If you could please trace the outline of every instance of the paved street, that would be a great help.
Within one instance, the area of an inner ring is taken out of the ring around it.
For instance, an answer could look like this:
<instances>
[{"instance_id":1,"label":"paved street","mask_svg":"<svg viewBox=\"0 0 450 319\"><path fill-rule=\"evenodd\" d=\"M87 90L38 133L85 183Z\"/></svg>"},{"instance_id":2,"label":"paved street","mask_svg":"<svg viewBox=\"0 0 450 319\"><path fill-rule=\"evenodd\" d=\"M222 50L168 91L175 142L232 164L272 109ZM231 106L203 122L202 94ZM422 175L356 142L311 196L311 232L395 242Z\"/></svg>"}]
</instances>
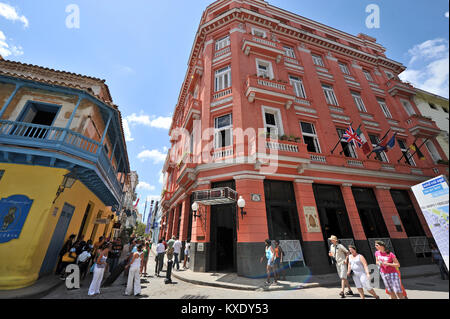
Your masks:
<instances>
[{"instance_id":1,"label":"paved street","mask_svg":"<svg viewBox=\"0 0 450 319\"><path fill-rule=\"evenodd\" d=\"M150 257L149 264L149 272L152 276L141 279L142 293L142 299L230 299L234 300L249 299L340 299L338 286L329 288L322 287L303 289L299 289L275 291L247 291L196 285L192 284L173 278L173 284L165 285L164 280L165 272L161 272L161 277L154 277L154 260ZM63 284L43 298L46 299L136 299L136 297L124 296L126 282L126 278L122 274L111 287L101 288L101 295L90 297L87 293L92 276L88 276L82 284L80 289L72 290L68 290ZM449 282L441 280L439 276L422 277L414 278L402 280L407 291L409 299L449 299ZM388 299L383 289L375 289L382 299ZM360 299L356 293L354 297L348 297L348 299ZM375 300L370 295L368 299ZM283 284L283 280L279 283Z\"/></svg>"}]
</instances>

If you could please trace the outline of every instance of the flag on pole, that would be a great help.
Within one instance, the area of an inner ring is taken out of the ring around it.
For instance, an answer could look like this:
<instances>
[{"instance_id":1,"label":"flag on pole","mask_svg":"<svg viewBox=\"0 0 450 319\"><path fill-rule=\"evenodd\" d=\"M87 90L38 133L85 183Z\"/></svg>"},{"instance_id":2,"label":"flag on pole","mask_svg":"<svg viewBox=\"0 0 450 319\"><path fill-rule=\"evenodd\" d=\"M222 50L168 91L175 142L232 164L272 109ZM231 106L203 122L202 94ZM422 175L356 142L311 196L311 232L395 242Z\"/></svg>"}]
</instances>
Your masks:
<instances>
[{"instance_id":1,"label":"flag on pole","mask_svg":"<svg viewBox=\"0 0 450 319\"><path fill-rule=\"evenodd\" d=\"M353 129L352 126L349 126L345 132L342 137L347 143L349 143L353 142L354 145L360 147L364 144L358 135Z\"/></svg>"},{"instance_id":2,"label":"flag on pole","mask_svg":"<svg viewBox=\"0 0 450 319\"><path fill-rule=\"evenodd\" d=\"M395 140L397 132L395 132L391 139L387 140L385 139L378 143L378 144L373 150L373 152L379 153L385 151L383 152L387 152L395 146Z\"/></svg>"},{"instance_id":3,"label":"flag on pole","mask_svg":"<svg viewBox=\"0 0 450 319\"><path fill-rule=\"evenodd\" d=\"M421 153L420 148L418 148L415 142L410 146L409 147L412 151L416 152L420 160L425 160L426 158L422 152Z\"/></svg>"},{"instance_id":4,"label":"flag on pole","mask_svg":"<svg viewBox=\"0 0 450 319\"><path fill-rule=\"evenodd\" d=\"M361 149L362 148L364 154L366 155L370 153L371 152L370 149L369 142L368 144L367 140L360 127L359 127L356 132L356 133L359 137L362 143Z\"/></svg>"},{"instance_id":5,"label":"flag on pole","mask_svg":"<svg viewBox=\"0 0 450 319\"><path fill-rule=\"evenodd\" d=\"M137 208L137 206L139 202L140 198L138 198L136 202L133 206L135 208Z\"/></svg>"}]
</instances>

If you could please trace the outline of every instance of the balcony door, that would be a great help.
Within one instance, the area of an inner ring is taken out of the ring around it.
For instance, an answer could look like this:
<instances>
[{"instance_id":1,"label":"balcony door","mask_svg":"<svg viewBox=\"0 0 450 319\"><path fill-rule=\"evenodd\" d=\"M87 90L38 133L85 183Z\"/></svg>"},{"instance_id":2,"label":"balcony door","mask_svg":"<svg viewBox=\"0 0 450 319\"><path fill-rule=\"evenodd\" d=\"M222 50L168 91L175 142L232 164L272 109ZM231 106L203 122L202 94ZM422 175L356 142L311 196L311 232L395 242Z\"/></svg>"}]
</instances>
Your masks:
<instances>
[{"instance_id":1,"label":"balcony door","mask_svg":"<svg viewBox=\"0 0 450 319\"><path fill-rule=\"evenodd\" d=\"M55 120L60 109L60 106L56 105L47 104L32 102L28 102L17 119L17 122L26 123L51 127ZM45 138L48 130L37 126L29 125L23 125L17 124L11 133L14 135L17 135L25 137L40 138Z\"/></svg>"}]
</instances>

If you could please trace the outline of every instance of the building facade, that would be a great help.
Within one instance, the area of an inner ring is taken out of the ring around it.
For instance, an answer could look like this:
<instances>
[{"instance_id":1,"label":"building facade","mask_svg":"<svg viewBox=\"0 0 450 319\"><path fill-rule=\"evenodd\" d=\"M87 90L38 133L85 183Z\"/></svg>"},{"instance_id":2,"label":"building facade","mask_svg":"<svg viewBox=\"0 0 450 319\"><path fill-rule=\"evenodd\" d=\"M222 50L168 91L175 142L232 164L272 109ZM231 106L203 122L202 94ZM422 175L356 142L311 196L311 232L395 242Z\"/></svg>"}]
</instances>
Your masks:
<instances>
[{"instance_id":1,"label":"building facade","mask_svg":"<svg viewBox=\"0 0 450 319\"><path fill-rule=\"evenodd\" d=\"M112 100L107 86L103 80L62 71L0 59L0 218L2 225L0 236L0 289L15 289L31 285L40 277L53 273L57 262L60 249L72 233L79 239L97 241L100 236L111 237L115 234L114 230L122 204L124 184L130 171L120 112Z\"/></svg>"},{"instance_id":2,"label":"building facade","mask_svg":"<svg viewBox=\"0 0 450 319\"><path fill-rule=\"evenodd\" d=\"M436 137L436 141L439 143L448 159L449 153L449 101L448 99L420 89L416 89L416 94L414 97L414 101L422 115L432 119L441 130L440 134ZM445 161L428 141L425 145L432 155L433 160L436 162L440 160Z\"/></svg>"},{"instance_id":3,"label":"building facade","mask_svg":"<svg viewBox=\"0 0 450 319\"><path fill-rule=\"evenodd\" d=\"M159 238L179 236L182 241L191 241L191 268L195 271L232 271L244 276L264 276L265 266L258 261L264 255L264 239L289 241L289 252L293 257L290 271L320 274L335 271L328 256L328 238L334 234L347 243L353 243L373 263L374 239L383 239L395 252L403 266L425 263L426 243L432 236L409 187L438 175L448 175L448 167L433 161L424 148L425 159L420 160L407 148L415 142L419 147L427 137L443 159L448 159L435 137L441 132L435 122L421 115L414 101L415 89L397 77L406 67L384 56L385 48L373 38L363 34L354 36L273 6L262 0L222 0L212 3L203 13L189 59L188 68L174 113L170 135L172 145L163 168L164 188L161 201L162 217ZM341 139L349 125L365 134L370 150L395 134L395 147L385 152L365 154L362 149ZM245 201L245 208L239 209L236 202L241 196ZM195 212L191 206L198 204Z\"/></svg>"}]
</instances>

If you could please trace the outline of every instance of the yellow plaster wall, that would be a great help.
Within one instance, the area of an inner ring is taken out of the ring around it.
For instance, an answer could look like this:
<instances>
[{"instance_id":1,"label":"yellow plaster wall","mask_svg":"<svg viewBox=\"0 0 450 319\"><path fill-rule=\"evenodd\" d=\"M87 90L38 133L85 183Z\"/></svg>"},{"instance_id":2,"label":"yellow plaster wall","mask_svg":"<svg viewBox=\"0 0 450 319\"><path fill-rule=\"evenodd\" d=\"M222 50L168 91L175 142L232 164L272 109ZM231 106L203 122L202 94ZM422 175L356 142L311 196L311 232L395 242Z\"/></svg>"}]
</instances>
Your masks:
<instances>
[{"instance_id":1,"label":"yellow plaster wall","mask_svg":"<svg viewBox=\"0 0 450 319\"><path fill-rule=\"evenodd\" d=\"M103 212L102 219L112 214L110 207L106 207L93 193L79 181L76 181L72 188L66 190L59 196L54 205L52 203L64 176L68 171L64 169L36 166L0 163L0 170L6 170L0 182L0 198L6 198L12 195L25 195L34 200L19 237L6 243L0 243L0 290L15 289L28 286L34 283L38 278L39 273L55 228L60 216L64 203L72 205L75 209L66 234L65 241L72 234L78 234L86 208L90 201L93 206L92 213L86 223L86 233L85 240L89 239L99 210ZM100 224L96 234L95 241L102 234L105 228L105 224ZM56 216L52 216L55 208L58 208Z\"/></svg>"}]
</instances>

